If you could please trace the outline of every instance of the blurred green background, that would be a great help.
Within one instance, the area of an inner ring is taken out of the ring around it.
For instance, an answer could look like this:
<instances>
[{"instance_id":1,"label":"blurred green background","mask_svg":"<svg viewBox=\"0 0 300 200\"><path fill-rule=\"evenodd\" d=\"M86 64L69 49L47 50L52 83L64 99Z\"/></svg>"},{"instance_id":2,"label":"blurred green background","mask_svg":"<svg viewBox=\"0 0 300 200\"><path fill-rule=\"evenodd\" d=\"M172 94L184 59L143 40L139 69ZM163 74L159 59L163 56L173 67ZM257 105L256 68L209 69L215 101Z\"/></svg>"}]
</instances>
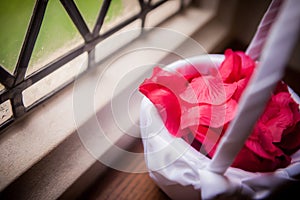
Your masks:
<instances>
[{"instance_id":1,"label":"blurred green background","mask_svg":"<svg viewBox=\"0 0 300 200\"><path fill-rule=\"evenodd\" d=\"M61 4L59 0L49 0L48 4L42 25L29 65L30 68L43 61L53 57L57 57L67 51L75 45L79 43L83 43L83 40L70 18ZM0 23L1 27L0 38L0 64L10 72L13 73L27 29L33 9L34 9L35 0L0 0ZM92 31L102 4L102 0L74 0L89 28ZM109 10L105 19L105 24L112 20L122 12L122 0L112 0Z\"/></svg>"}]
</instances>

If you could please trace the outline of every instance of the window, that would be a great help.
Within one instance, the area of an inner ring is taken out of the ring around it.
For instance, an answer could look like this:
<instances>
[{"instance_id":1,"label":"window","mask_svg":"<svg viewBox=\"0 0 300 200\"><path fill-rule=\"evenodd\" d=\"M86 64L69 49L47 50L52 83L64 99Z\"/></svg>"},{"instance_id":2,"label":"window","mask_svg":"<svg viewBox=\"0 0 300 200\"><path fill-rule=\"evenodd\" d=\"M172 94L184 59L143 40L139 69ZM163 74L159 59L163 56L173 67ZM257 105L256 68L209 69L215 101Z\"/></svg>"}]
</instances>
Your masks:
<instances>
[{"instance_id":1,"label":"window","mask_svg":"<svg viewBox=\"0 0 300 200\"><path fill-rule=\"evenodd\" d=\"M154 18L156 11L159 12L158 7L176 4L176 11L183 8L185 1L181 0L172 1L162 0L140 0L136 1L114 0L25 0L23 1L15 0L5 1L0 3L0 24L2 28L0 35L0 125L1 131L13 122L55 94L66 86L74 81L79 72L82 73L90 68L94 66L95 60L94 51L96 46L108 37L120 30L128 26L137 22L140 27L151 26L155 25L155 20L150 21L149 19Z\"/></svg>"}]
</instances>

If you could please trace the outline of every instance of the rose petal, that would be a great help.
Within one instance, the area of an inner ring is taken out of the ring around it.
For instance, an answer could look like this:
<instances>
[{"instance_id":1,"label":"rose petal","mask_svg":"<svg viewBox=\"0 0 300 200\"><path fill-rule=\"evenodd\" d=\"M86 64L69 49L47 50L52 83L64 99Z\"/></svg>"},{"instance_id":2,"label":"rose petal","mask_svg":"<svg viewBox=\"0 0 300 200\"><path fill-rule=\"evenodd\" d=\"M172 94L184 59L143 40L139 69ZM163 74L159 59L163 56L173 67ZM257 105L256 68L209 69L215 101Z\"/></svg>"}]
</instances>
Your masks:
<instances>
[{"instance_id":1,"label":"rose petal","mask_svg":"<svg viewBox=\"0 0 300 200\"><path fill-rule=\"evenodd\" d=\"M148 79L145 80L144 83L155 83L164 86L164 87L169 89L173 92L178 94L179 93L183 91L189 83L188 82L183 76L175 71L167 71L158 67L153 68L153 72L152 76Z\"/></svg>"},{"instance_id":2,"label":"rose petal","mask_svg":"<svg viewBox=\"0 0 300 200\"><path fill-rule=\"evenodd\" d=\"M237 84L235 83L229 84L225 84L217 77L216 77L208 75L204 76L201 76L193 79L189 86L190 87L187 87L185 91L180 94L180 97L185 101L196 104L199 103L203 103L215 105L219 105L222 104L230 99L235 92L237 88Z\"/></svg>"},{"instance_id":3,"label":"rose petal","mask_svg":"<svg viewBox=\"0 0 300 200\"><path fill-rule=\"evenodd\" d=\"M239 101L239 100L247 85L249 80L248 78L244 78L240 80L237 83L237 88L234 94L233 98L237 101Z\"/></svg>"},{"instance_id":4,"label":"rose petal","mask_svg":"<svg viewBox=\"0 0 300 200\"><path fill-rule=\"evenodd\" d=\"M253 151L247 148L243 148L239 153L235 159L232 165L232 167L234 167L253 172L268 172L273 171L279 168L283 168L288 166L291 160L290 157L287 156L283 154L280 158L280 156L270 160L271 159L263 159L258 155L253 153Z\"/></svg>"},{"instance_id":5,"label":"rose petal","mask_svg":"<svg viewBox=\"0 0 300 200\"><path fill-rule=\"evenodd\" d=\"M281 107L286 107L288 108L290 103L293 102L292 97L291 99L291 94L288 92L278 92L274 95L273 95L271 100L273 104L276 104Z\"/></svg>"},{"instance_id":6,"label":"rose petal","mask_svg":"<svg viewBox=\"0 0 300 200\"><path fill-rule=\"evenodd\" d=\"M176 95L183 90L186 86L186 80L178 75L171 72L166 71L156 67L153 71L152 77L146 80L141 84L139 88L140 92L144 94L156 107L164 121L166 127L171 134L175 135L180 134L179 132L181 111L180 102ZM173 83L176 82L176 84Z\"/></svg>"},{"instance_id":7,"label":"rose petal","mask_svg":"<svg viewBox=\"0 0 300 200\"><path fill-rule=\"evenodd\" d=\"M290 162L291 158L287 155L279 148L273 144L272 139L272 135L269 130L268 127L260 123L258 123L255 127L253 132L250 136L246 142L244 146L237 156L232 166L235 167L241 168L248 171L257 171L255 172L272 171L282 167L286 167Z\"/></svg>"},{"instance_id":8,"label":"rose petal","mask_svg":"<svg viewBox=\"0 0 300 200\"><path fill-rule=\"evenodd\" d=\"M279 110L281 111L277 113L276 118L271 119L265 124L268 128L270 131L273 137L273 142L275 142L277 143L281 141L281 138L284 131L286 129L293 125L293 115L290 109L286 108L282 109Z\"/></svg>"},{"instance_id":9,"label":"rose petal","mask_svg":"<svg viewBox=\"0 0 300 200\"><path fill-rule=\"evenodd\" d=\"M294 153L298 150L300 149L300 123L299 121L296 125L291 128L284 131L282 139L280 143L276 145L279 146L286 154L290 155Z\"/></svg>"},{"instance_id":10,"label":"rose petal","mask_svg":"<svg viewBox=\"0 0 300 200\"><path fill-rule=\"evenodd\" d=\"M241 75L241 58L238 54L234 53L231 49L229 49L225 51L225 59L221 64L220 68L219 69L221 75L224 82L225 83L232 83L239 80L239 78Z\"/></svg>"},{"instance_id":11,"label":"rose petal","mask_svg":"<svg viewBox=\"0 0 300 200\"><path fill-rule=\"evenodd\" d=\"M197 69L196 69L194 65L189 64L183 67L181 67L175 70L180 74L186 79L190 82L192 79L197 77L201 76L201 75Z\"/></svg>"},{"instance_id":12,"label":"rose petal","mask_svg":"<svg viewBox=\"0 0 300 200\"><path fill-rule=\"evenodd\" d=\"M255 127L253 132L248 139L244 145L254 153L262 158L268 159L272 160L275 156L280 156L285 153L273 144L273 137L271 132L268 127L261 123L258 123Z\"/></svg>"},{"instance_id":13,"label":"rose petal","mask_svg":"<svg viewBox=\"0 0 300 200\"><path fill-rule=\"evenodd\" d=\"M184 111L181 116L181 129L187 128L187 127L191 126L195 126L202 125L216 128L221 127L233 119L237 108L237 103L235 100L231 99L229 101L223 104L219 105L211 105L207 104L195 105L193 106L191 103L191 107L185 110Z\"/></svg>"},{"instance_id":14,"label":"rose petal","mask_svg":"<svg viewBox=\"0 0 300 200\"><path fill-rule=\"evenodd\" d=\"M250 76L251 76L256 65L254 61L255 60L253 60L247 55L243 52L239 51L237 51L236 53L239 57L240 55L241 61L241 78L250 78Z\"/></svg>"},{"instance_id":15,"label":"rose petal","mask_svg":"<svg viewBox=\"0 0 300 200\"><path fill-rule=\"evenodd\" d=\"M177 135L179 130L180 120L181 113L180 104L175 94L173 93L168 89L163 87L159 87L154 83L145 83L147 84L142 84L140 87L140 91L155 105L163 120L165 125L169 132L173 135Z\"/></svg>"},{"instance_id":16,"label":"rose petal","mask_svg":"<svg viewBox=\"0 0 300 200\"><path fill-rule=\"evenodd\" d=\"M262 116L261 117L260 122L267 126L271 133L273 137L273 142L279 143L281 140L283 132L294 125L294 115L292 110L291 109L290 104L294 102L293 101L290 94L286 92L279 92L271 97L271 99L267 105L265 110Z\"/></svg>"},{"instance_id":17,"label":"rose petal","mask_svg":"<svg viewBox=\"0 0 300 200\"><path fill-rule=\"evenodd\" d=\"M287 107L289 108L289 110L292 114L293 119L291 120L292 124L284 130L283 129L282 137L281 141L277 145L285 152L290 155L296 151L300 148L300 117L299 106L290 96L289 101L290 101Z\"/></svg>"},{"instance_id":18,"label":"rose petal","mask_svg":"<svg viewBox=\"0 0 300 200\"><path fill-rule=\"evenodd\" d=\"M289 92L288 89L287 83L286 85L283 81L279 81L276 86L274 93L276 94L280 92Z\"/></svg>"},{"instance_id":19,"label":"rose petal","mask_svg":"<svg viewBox=\"0 0 300 200\"><path fill-rule=\"evenodd\" d=\"M212 155L212 151L215 151L216 144L218 143L220 138L224 132L222 130L223 127L218 128L214 128L203 126L198 126L198 128L194 131L195 137L197 140L201 142L202 146L201 150L203 153L203 151L207 153L208 155Z\"/></svg>"}]
</instances>

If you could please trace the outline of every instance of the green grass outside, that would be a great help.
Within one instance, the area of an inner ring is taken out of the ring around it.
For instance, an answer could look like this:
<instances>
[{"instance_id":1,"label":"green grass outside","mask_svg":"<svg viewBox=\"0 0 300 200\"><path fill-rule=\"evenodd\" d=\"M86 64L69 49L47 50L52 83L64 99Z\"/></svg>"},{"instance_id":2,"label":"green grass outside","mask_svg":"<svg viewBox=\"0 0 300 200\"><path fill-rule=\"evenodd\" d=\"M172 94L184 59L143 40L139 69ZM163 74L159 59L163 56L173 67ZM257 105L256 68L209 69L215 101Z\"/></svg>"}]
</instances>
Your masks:
<instances>
[{"instance_id":1,"label":"green grass outside","mask_svg":"<svg viewBox=\"0 0 300 200\"><path fill-rule=\"evenodd\" d=\"M0 64L12 73L16 65L20 51L27 29L34 6L36 0L0 0L0 23L1 27L0 36ZM82 38L61 4L59 0L49 0L44 19L31 60L29 64L29 68L33 66L37 63L53 54L55 52L59 51L58 55L65 46L73 42L83 42ZM92 30L97 18L102 2L102 0L74 0L76 4L87 24L90 30ZM107 23L121 13L123 7L122 0L113 0L105 21Z\"/></svg>"}]
</instances>

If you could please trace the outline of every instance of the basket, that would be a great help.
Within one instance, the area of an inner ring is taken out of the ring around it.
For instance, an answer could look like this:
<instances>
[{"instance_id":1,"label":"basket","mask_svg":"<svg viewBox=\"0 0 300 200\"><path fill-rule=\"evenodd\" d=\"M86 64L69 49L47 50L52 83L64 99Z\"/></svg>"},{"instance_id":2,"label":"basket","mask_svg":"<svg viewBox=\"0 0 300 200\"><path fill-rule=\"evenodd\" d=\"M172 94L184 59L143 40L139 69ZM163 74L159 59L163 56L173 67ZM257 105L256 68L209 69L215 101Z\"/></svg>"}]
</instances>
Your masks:
<instances>
[{"instance_id":1,"label":"basket","mask_svg":"<svg viewBox=\"0 0 300 200\"><path fill-rule=\"evenodd\" d=\"M150 176L163 191L172 199L214 199L218 198L233 199L257 199L278 197L288 188L298 188L300 181L300 149L292 155L292 162L288 167L265 173L254 173L231 167L232 162L251 132L252 128L263 110L277 82L282 78L285 66L292 51L293 46L296 41L300 27L299 23L286 23L292 20L296 22L300 22L300 2L296 0L288 0L283 3L279 0L275 0L271 4L260 24L257 32L248 48L247 52L252 58L257 59L261 56L258 69L251 79L239 103L239 108L236 117L230 124L218 147L214 157L210 159L197 151L181 138L173 137L164 126L163 122L155 107L146 97L142 100L140 118L141 132L144 148L146 164L149 170ZM224 55L203 55L184 60L178 61L167 66L166 69L176 69L186 67L187 62L198 68L199 72L203 74L208 73L210 67L219 66L224 59ZM299 98L291 89L290 91L296 102L300 103ZM269 20L274 20L278 12L280 13L271 29ZM269 29L271 33L267 41L266 35ZM278 51L278 46L281 46L279 55ZM243 130L242 134L237 130ZM256 109L252 109L254 105ZM272 68L266 66L273 66Z\"/></svg>"},{"instance_id":2,"label":"basket","mask_svg":"<svg viewBox=\"0 0 300 200\"><path fill-rule=\"evenodd\" d=\"M219 177L214 177L213 173L210 174L205 171L211 161L209 158L197 151L189 144L181 138L177 138L171 135L165 127L161 118L155 107L150 100L145 97L142 102L140 116L141 132L144 147L146 164L149 170L150 176L160 187L166 193L173 199L200 199L202 185L201 182L202 179L211 180L212 187L207 189L213 190L212 192L216 193L216 187L220 194L232 195L235 197L240 197L244 196L258 198L260 199L268 195L274 189L279 189L273 184L294 184L295 180L294 176L300 174L300 150L293 154L292 159L291 166L299 166L297 170L293 175L285 170L291 169L279 169L271 173L254 173L231 167L228 168L225 174L226 179ZM191 58L186 61L178 61L167 66L166 69L177 69L186 66L186 62L195 66L202 66L202 68L198 68L199 72L203 74L207 73L211 67L219 66L224 58L224 55L204 55ZM259 187L252 189L255 183L260 183ZM218 185L221 181L225 181L225 184ZM291 91L296 100L296 94ZM264 180L263 183L259 180Z\"/></svg>"}]
</instances>

